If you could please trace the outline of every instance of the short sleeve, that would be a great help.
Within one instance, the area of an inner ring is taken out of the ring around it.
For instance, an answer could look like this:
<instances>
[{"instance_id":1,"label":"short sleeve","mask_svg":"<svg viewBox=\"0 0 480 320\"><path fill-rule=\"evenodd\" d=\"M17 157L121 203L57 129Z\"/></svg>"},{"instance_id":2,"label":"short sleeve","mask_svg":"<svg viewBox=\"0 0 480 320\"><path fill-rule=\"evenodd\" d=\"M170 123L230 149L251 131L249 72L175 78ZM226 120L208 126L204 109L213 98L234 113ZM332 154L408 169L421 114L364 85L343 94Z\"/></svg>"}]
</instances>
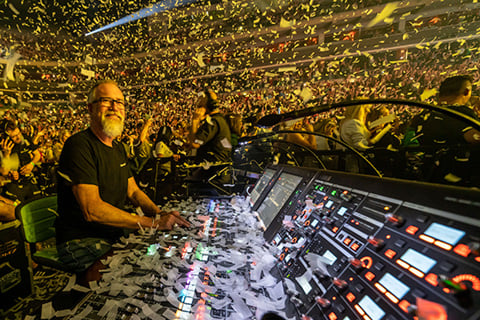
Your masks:
<instances>
[{"instance_id":1,"label":"short sleeve","mask_svg":"<svg viewBox=\"0 0 480 320\"><path fill-rule=\"evenodd\" d=\"M88 184L99 185L98 176L92 147L86 139L82 139L82 136L75 136L67 140L62 151L59 164L59 175L74 185L79 184Z\"/></svg>"}]
</instances>

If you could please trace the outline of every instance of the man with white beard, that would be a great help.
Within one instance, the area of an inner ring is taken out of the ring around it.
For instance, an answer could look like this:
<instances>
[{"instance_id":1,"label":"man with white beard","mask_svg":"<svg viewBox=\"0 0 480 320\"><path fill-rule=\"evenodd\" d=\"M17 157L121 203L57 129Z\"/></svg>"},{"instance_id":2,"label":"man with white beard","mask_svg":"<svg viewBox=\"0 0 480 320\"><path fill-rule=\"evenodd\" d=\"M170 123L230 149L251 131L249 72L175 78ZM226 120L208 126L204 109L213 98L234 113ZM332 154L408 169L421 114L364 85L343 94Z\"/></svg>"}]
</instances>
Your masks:
<instances>
[{"instance_id":1,"label":"man with white beard","mask_svg":"<svg viewBox=\"0 0 480 320\"><path fill-rule=\"evenodd\" d=\"M102 80L89 91L87 104L90 117L90 128L71 136L66 142L60 157L58 172L58 216L56 221L57 247L61 261L68 265L71 271L77 273L84 272L87 281L99 279L99 273L90 274L88 268L111 249L111 244L124 234L122 229L136 229L148 227L156 227L161 230L170 230L176 225L189 226L188 222L181 217L178 212L163 212L138 188L127 163L127 159L124 149L116 139L122 133L125 116L125 102L123 94L115 82L110 80ZM146 216L134 215L123 210L127 199L135 205L140 207Z\"/></svg>"}]
</instances>

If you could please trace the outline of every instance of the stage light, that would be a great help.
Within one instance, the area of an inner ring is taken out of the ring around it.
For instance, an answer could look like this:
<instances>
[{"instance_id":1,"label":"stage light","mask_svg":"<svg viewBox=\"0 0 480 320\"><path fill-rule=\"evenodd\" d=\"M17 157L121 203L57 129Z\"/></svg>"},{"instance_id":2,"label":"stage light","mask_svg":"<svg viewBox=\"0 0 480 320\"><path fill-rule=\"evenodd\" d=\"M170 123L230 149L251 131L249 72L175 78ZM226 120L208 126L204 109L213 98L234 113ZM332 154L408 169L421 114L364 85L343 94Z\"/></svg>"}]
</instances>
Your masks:
<instances>
[{"instance_id":1,"label":"stage light","mask_svg":"<svg viewBox=\"0 0 480 320\"><path fill-rule=\"evenodd\" d=\"M166 0L161 2L156 3L149 7L140 10L136 12L122 18L114 22L97 29L84 35L87 36L103 31L107 30L114 27L132 22L140 19L145 18L154 14L170 10L174 8L197 2L197 0Z\"/></svg>"}]
</instances>

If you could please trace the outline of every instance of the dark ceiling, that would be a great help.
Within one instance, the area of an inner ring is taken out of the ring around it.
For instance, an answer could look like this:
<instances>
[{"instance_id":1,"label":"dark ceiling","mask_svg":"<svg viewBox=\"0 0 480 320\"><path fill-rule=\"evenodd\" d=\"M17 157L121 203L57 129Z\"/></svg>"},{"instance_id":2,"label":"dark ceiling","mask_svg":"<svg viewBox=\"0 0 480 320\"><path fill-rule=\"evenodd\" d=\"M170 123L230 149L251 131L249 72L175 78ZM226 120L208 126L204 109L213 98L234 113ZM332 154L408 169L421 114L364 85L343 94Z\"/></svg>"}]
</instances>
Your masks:
<instances>
[{"instance_id":1,"label":"dark ceiling","mask_svg":"<svg viewBox=\"0 0 480 320\"><path fill-rule=\"evenodd\" d=\"M80 36L88 32L115 21L122 17L133 13L151 4L158 2L153 0L130 0L126 1L120 0L101 0L97 1L91 0L7 0L0 2L0 24L2 28L12 29L16 29L22 32L27 31L37 34L44 34L76 36Z\"/></svg>"}]
</instances>

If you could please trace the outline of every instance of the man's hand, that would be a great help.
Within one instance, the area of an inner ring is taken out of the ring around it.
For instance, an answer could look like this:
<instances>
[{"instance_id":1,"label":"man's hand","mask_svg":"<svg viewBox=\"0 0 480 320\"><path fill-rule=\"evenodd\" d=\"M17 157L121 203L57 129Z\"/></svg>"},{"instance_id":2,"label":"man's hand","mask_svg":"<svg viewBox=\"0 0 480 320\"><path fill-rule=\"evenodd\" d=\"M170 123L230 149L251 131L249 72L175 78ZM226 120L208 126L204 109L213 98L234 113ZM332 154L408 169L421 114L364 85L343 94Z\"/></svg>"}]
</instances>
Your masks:
<instances>
[{"instance_id":1,"label":"man's hand","mask_svg":"<svg viewBox=\"0 0 480 320\"><path fill-rule=\"evenodd\" d=\"M166 213L167 212L162 212L160 216L160 219L156 220L154 220L154 227L157 227L159 231L160 230L171 230L177 225L185 227L190 227L190 223L182 217L178 211L173 211Z\"/></svg>"},{"instance_id":2,"label":"man's hand","mask_svg":"<svg viewBox=\"0 0 480 320\"><path fill-rule=\"evenodd\" d=\"M25 176L31 173L34 167L34 164L31 162L27 164L20 168L20 173L21 175Z\"/></svg>"},{"instance_id":3,"label":"man's hand","mask_svg":"<svg viewBox=\"0 0 480 320\"><path fill-rule=\"evenodd\" d=\"M4 157L9 157L13 148L15 144L14 143L10 138L6 138L1 140L0 143Z\"/></svg>"},{"instance_id":4,"label":"man's hand","mask_svg":"<svg viewBox=\"0 0 480 320\"><path fill-rule=\"evenodd\" d=\"M206 113L206 109L202 107L195 109L193 116L193 120L203 120L205 117Z\"/></svg>"},{"instance_id":5,"label":"man's hand","mask_svg":"<svg viewBox=\"0 0 480 320\"><path fill-rule=\"evenodd\" d=\"M12 180L17 180L19 179L19 175L18 171L11 171L9 174Z\"/></svg>"}]
</instances>

